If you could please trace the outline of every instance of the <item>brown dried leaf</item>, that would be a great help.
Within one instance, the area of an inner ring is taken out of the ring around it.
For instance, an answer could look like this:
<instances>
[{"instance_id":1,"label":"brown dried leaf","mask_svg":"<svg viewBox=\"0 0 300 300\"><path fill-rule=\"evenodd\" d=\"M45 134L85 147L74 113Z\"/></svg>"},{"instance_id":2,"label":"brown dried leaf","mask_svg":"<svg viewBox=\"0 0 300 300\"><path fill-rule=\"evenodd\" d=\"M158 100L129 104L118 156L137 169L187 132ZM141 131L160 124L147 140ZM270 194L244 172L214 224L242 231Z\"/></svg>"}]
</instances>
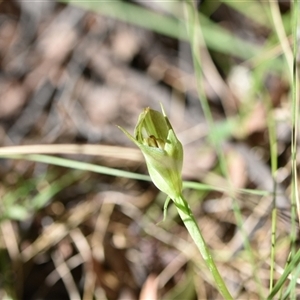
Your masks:
<instances>
[{"instance_id":1,"label":"brown dried leaf","mask_svg":"<svg viewBox=\"0 0 300 300\"><path fill-rule=\"evenodd\" d=\"M137 52L139 48L139 42L138 38L134 32L128 28L127 28L117 31L116 35L113 37L112 50L116 57L122 61L127 62L131 60Z\"/></svg>"},{"instance_id":2,"label":"brown dried leaf","mask_svg":"<svg viewBox=\"0 0 300 300\"><path fill-rule=\"evenodd\" d=\"M0 118L3 117L8 117L19 111L26 101L27 93L23 86L16 82L1 82L0 85L0 90L2 90L0 101Z\"/></svg>"},{"instance_id":3,"label":"brown dried leaf","mask_svg":"<svg viewBox=\"0 0 300 300\"><path fill-rule=\"evenodd\" d=\"M142 300L157 300L158 298L158 281L157 277L153 274L150 274L146 280L141 290L140 296L139 299Z\"/></svg>"},{"instance_id":4,"label":"brown dried leaf","mask_svg":"<svg viewBox=\"0 0 300 300\"><path fill-rule=\"evenodd\" d=\"M227 153L226 155L227 157L228 173L231 183L234 188L241 188L245 187L247 181L247 177L246 164L244 160L242 155L232 149L230 149Z\"/></svg>"}]
</instances>

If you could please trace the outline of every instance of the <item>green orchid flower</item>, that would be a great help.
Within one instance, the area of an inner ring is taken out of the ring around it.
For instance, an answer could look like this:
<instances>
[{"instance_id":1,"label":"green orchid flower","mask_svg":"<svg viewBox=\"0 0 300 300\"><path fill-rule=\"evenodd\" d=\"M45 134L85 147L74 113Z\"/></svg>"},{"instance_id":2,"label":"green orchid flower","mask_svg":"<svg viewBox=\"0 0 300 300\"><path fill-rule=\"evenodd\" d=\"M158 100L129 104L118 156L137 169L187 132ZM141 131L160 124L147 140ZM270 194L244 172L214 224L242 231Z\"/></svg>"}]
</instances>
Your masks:
<instances>
[{"instance_id":1,"label":"green orchid flower","mask_svg":"<svg viewBox=\"0 0 300 300\"><path fill-rule=\"evenodd\" d=\"M144 155L148 170L151 178L156 187L168 195L173 200L179 197L182 191L182 183L181 174L183 159L183 149L182 145L176 136L174 131L166 115L162 106L161 105L162 113L151 109L148 107L141 113L134 131L134 137L123 128L119 127L140 149Z\"/></svg>"},{"instance_id":2,"label":"green orchid flower","mask_svg":"<svg viewBox=\"0 0 300 300\"><path fill-rule=\"evenodd\" d=\"M148 107L141 113L134 131L134 137L123 128L119 127L140 149L144 155L150 176L153 182L162 192L166 193L169 197L165 204L165 212L170 198L174 201L178 212L187 229L192 237L215 280L218 289L225 299L233 299L220 275L212 257L190 208L182 193L182 181L181 174L183 159L183 149L182 145L176 136L174 131L166 115L161 105L162 113L151 109Z\"/></svg>"}]
</instances>

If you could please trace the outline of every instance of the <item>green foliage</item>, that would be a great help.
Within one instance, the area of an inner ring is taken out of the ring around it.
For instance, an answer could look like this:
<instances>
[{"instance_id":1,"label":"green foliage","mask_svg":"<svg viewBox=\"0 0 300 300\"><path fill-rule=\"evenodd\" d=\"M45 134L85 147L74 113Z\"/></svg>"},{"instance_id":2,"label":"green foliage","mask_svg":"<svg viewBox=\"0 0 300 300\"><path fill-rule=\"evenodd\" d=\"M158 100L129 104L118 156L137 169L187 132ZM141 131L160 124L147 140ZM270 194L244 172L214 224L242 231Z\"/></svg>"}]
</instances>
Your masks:
<instances>
[{"instance_id":1,"label":"green foliage","mask_svg":"<svg viewBox=\"0 0 300 300\"><path fill-rule=\"evenodd\" d=\"M125 129L119 127L127 136L130 139L139 147L143 154L146 162L151 179L158 188L174 200L181 194L182 188L182 183L181 174L183 159L183 150L182 145L177 138L173 129L162 107L163 114L147 107L140 115L135 130L134 137L129 134Z\"/></svg>"},{"instance_id":2,"label":"green foliage","mask_svg":"<svg viewBox=\"0 0 300 300\"><path fill-rule=\"evenodd\" d=\"M291 160L292 168L292 228L290 237L291 247L290 261L286 265L281 276L276 273L276 237L277 213L274 209L272 216L272 237L273 253L262 262L270 263L270 289L268 299L273 299L280 293L280 299L296 299L295 290L300 271L299 264L300 252L295 249L297 229L296 218L296 210L298 195L297 164L296 157L297 151L298 103L298 69L293 68L289 49L284 42L293 40L294 49L293 58L298 56L298 43L297 39L299 3L295 0L292 9L281 15L278 23L277 2L265 1L205 1L203 5L204 10L198 13L190 2L176 1L157 3L166 13L152 11L146 8L122 1L81 1L63 0L59 2L67 3L91 10L100 14L139 26L163 35L188 42L191 47L199 97L208 126L207 141L214 148L217 155L217 165L213 172L228 183L227 187L196 182L181 181L182 147L166 115L147 108L140 116L133 136L121 128L130 139L141 149L146 161L150 176L68 159L44 155L1 155L6 159L25 160L72 169L63 175L54 174L50 171L37 178L19 179L17 188L7 190L1 200L0 208L1 214L0 221L11 220L24 220L54 200L56 195L64 189L80 180L86 171L108 175L146 181L152 180L157 187L171 198L176 203L168 217L175 217L175 213L179 213L214 276L215 283L228 300L231 297L219 275L211 255L201 234L191 210L204 200L210 191L224 193L231 199L237 231L241 232L246 255L240 258L252 266L248 277L255 278L256 291L262 299L267 297L259 272L261 260L245 229L246 218L243 214L243 207L237 199L243 195L246 203L253 196L269 197L273 195L275 204L277 192L276 178L278 170L277 113L266 86L267 79L272 76L278 76L282 82L290 84L292 100L288 103L291 107L292 118L287 120L292 126ZM267 129L264 135L268 136L270 168L274 183L274 191L253 189L235 189L231 185L227 159L223 151L222 144L234 137L244 143L245 135L239 135L258 102L266 112ZM205 91L204 82L207 76L206 61L199 49L204 49L213 53L214 61L222 74L228 75L235 66L241 66L246 69L250 79L249 89L238 100L238 108L219 121L215 120ZM233 30L208 18L223 5L240 14L243 18L266 31L263 42L252 39L244 39ZM195 294L194 273L191 267L179 286L165 296L173 299L192 298ZM216 257L229 263L232 258L232 253L222 256L222 251L215 250ZM1 271L8 273L7 257L1 254ZM161 210L154 211L153 205L146 213L155 219ZM189 203L184 199L181 188L189 190ZM167 213L167 199L164 209L164 219ZM9 283L7 290L12 289ZM158 203L160 210L163 205Z\"/></svg>"},{"instance_id":3,"label":"green foliage","mask_svg":"<svg viewBox=\"0 0 300 300\"><path fill-rule=\"evenodd\" d=\"M7 219L16 220L24 220L42 208L53 199L55 195L78 180L82 177L82 172L77 172L71 171L66 174L56 179L52 180L53 174L47 172L45 175L35 179L24 180L17 189L7 192L2 199L0 208L1 210L1 216L0 221L3 221Z\"/></svg>"}]
</instances>

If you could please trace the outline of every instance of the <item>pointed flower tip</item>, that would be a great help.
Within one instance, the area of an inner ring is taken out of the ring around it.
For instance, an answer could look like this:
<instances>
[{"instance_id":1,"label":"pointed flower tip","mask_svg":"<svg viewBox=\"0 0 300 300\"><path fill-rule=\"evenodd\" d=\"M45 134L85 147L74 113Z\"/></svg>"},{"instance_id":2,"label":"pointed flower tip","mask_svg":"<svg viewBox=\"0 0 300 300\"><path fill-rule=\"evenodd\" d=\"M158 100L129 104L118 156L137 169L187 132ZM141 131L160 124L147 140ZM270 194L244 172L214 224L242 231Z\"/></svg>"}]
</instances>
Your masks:
<instances>
[{"instance_id":1,"label":"pointed flower tip","mask_svg":"<svg viewBox=\"0 0 300 300\"><path fill-rule=\"evenodd\" d=\"M117 126L128 138L138 146L139 146L138 143L134 137L125 129L118 125Z\"/></svg>"},{"instance_id":2,"label":"pointed flower tip","mask_svg":"<svg viewBox=\"0 0 300 300\"><path fill-rule=\"evenodd\" d=\"M166 114L162 103L160 102L161 109L164 117L166 117Z\"/></svg>"}]
</instances>

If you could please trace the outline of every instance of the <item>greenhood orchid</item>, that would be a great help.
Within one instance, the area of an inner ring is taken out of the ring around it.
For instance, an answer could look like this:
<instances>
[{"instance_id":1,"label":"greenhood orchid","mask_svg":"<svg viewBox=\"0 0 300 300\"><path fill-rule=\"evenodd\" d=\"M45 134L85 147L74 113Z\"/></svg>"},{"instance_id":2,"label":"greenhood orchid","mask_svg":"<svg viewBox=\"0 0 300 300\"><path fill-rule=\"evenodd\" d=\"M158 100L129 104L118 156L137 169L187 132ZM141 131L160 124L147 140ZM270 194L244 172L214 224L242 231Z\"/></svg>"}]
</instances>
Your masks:
<instances>
[{"instance_id":1,"label":"greenhood orchid","mask_svg":"<svg viewBox=\"0 0 300 300\"><path fill-rule=\"evenodd\" d=\"M134 131L134 137L123 128L119 127L140 149L144 155L150 176L156 187L168 195L173 200L182 194L182 183L181 174L183 159L183 146L177 138L173 129L162 107L162 113L151 109L148 106L140 115Z\"/></svg>"},{"instance_id":2,"label":"greenhood orchid","mask_svg":"<svg viewBox=\"0 0 300 300\"><path fill-rule=\"evenodd\" d=\"M183 159L183 146L177 138L173 129L162 107L162 113L151 109L148 106L140 115L134 131L134 137L124 129L119 127L140 149L144 155L150 176L156 187L169 196L165 204L165 208L167 207L170 197L174 202L181 218L194 241L213 276L217 284L218 289L225 299L233 299L228 290L215 264L212 256L204 240L196 221L190 208L182 193L182 183L181 174Z\"/></svg>"}]
</instances>

